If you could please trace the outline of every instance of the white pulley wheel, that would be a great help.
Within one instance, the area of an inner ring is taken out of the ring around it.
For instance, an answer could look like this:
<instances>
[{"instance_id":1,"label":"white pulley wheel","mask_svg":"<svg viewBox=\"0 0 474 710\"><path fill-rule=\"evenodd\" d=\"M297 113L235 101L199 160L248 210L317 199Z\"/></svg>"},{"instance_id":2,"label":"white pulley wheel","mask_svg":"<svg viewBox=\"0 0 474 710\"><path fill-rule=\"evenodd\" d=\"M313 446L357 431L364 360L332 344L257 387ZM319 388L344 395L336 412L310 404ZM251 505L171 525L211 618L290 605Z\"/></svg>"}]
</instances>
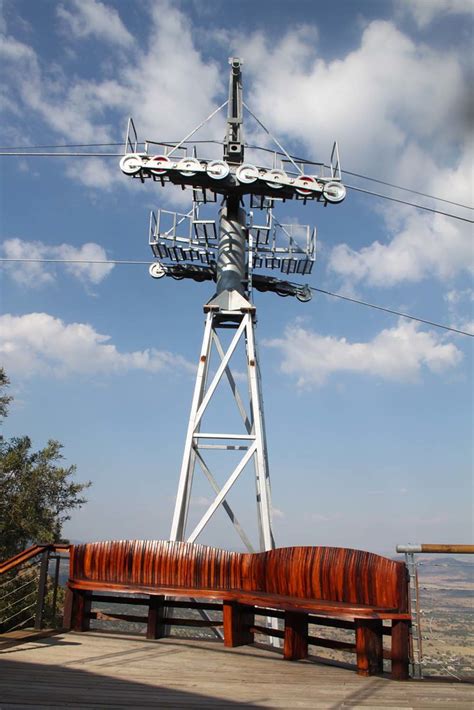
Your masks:
<instances>
[{"instance_id":1,"label":"white pulley wheel","mask_svg":"<svg viewBox=\"0 0 474 710\"><path fill-rule=\"evenodd\" d=\"M237 169L236 174L237 179L242 183L246 184L250 184L256 181L259 176L259 172L257 167L251 164L244 163Z\"/></svg>"},{"instance_id":2,"label":"white pulley wheel","mask_svg":"<svg viewBox=\"0 0 474 710\"><path fill-rule=\"evenodd\" d=\"M230 169L229 165L225 161L219 160L210 161L207 165L207 172L210 177L217 180L225 179L229 175Z\"/></svg>"},{"instance_id":3,"label":"white pulley wheel","mask_svg":"<svg viewBox=\"0 0 474 710\"><path fill-rule=\"evenodd\" d=\"M334 181L335 182L329 182L325 184L322 193L324 198L329 202L334 203L338 203L344 200L346 193L346 188L342 183Z\"/></svg>"},{"instance_id":4,"label":"white pulley wheel","mask_svg":"<svg viewBox=\"0 0 474 710\"><path fill-rule=\"evenodd\" d=\"M297 178L299 183L303 182L312 187L313 189L307 189L303 187L296 187L296 192L304 196L309 196L314 194L314 188L318 187L318 183L315 177L307 175L302 175Z\"/></svg>"},{"instance_id":5,"label":"white pulley wheel","mask_svg":"<svg viewBox=\"0 0 474 710\"><path fill-rule=\"evenodd\" d=\"M177 165L177 169L183 176L188 177L194 176L201 167L201 165L198 159L193 157L184 158L179 161Z\"/></svg>"},{"instance_id":6,"label":"white pulley wheel","mask_svg":"<svg viewBox=\"0 0 474 710\"><path fill-rule=\"evenodd\" d=\"M150 265L149 269L149 273L151 277L155 279L159 279L165 276L166 274L165 270L162 264L158 262L155 262Z\"/></svg>"},{"instance_id":7,"label":"white pulley wheel","mask_svg":"<svg viewBox=\"0 0 474 710\"><path fill-rule=\"evenodd\" d=\"M273 169L266 173L265 177L267 180L266 184L270 187L274 189L281 189L288 181L288 177L286 173L282 170L277 169ZM270 179L268 182L268 177Z\"/></svg>"},{"instance_id":8,"label":"white pulley wheel","mask_svg":"<svg viewBox=\"0 0 474 710\"><path fill-rule=\"evenodd\" d=\"M155 175L162 175L166 173L170 168L172 164L168 157L162 155L158 155L151 158L148 162L146 166L151 173Z\"/></svg>"},{"instance_id":9,"label":"white pulley wheel","mask_svg":"<svg viewBox=\"0 0 474 710\"><path fill-rule=\"evenodd\" d=\"M131 175L138 173L142 167L142 160L140 154L126 154L120 161L120 168L124 174Z\"/></svg>"}]
</instances>

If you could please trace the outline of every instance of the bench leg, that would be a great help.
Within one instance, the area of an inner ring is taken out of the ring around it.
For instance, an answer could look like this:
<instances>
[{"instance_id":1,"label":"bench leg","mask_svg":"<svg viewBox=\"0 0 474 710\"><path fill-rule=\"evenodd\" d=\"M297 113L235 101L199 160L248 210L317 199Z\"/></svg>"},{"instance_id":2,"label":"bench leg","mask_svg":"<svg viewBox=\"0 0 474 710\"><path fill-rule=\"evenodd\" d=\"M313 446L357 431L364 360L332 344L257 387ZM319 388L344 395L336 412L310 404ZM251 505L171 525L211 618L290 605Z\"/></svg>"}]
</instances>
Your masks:
<instances>
[{"instance_id":1,"label":"bench leg","mask_svg":"<svg viewBox=\"0 0 474 710\"><path fill-rule=\"evenodd\" d=\"M382 634L383 622L380 620L368 619L355 619L356 641L357 667L357 673L362 676L367 676L383 672L383 632Z\"/></svg>"},{"instance_id":2,"label":"bench leg","mask_svg":"<svg viewBox=\"0 0 474 710\"><path fill-rule=\"evenodd\" d=\"M162 638L165 634L164 611L164 595L150 595L149 602L149 607L147 623L146 639L155 639Z\"/></svg>"},{"instance_id":3,"label":"bench leg","mask_svg":"<svg viewBox=\"0 0 474 710\"><path fill-rule=\"evenodd\" d=\"M306 614L302 613L286 611L285 616L284 641L284 660L296 660L308 657L308 618Z\"/></svg>"},{"instance_id":4,"label":"bench leg","mask_svg":"<svg viewBox=\"0 0 474 710\"><path fill-rule=\"evenodd\" d=\"M224 646L228 647L233 647L250 644L254 642L254 635L248 628L254 624L255 611L236 602L223 600L223 607Z\"/></svg>"},{"instance_id":5,"label":"bench leg","mask_svg":"<svg viewBox=\"0 0 474 710\"><path fill-rule=\"evenodd\" d=\"M409 677L409 632L410 622L403 620L393 620L392 625L391 661L392 667L391 674L391 678L395 680L407 680Z\"/></svg>"},{"instance_id":6,"label":"bench leg","mask_svg":"<svg viewBox=\"0 0 474 710\"><path fill-rule=\"evenodd\" d=\"M72 593L72 607L70 617L70 626L71 630L81 632L90 630L90 619L89 615L91 610L92 594L91 592L79 590L74 590Z\"/></svg>"},{"instance_id":7,"label":"bench leg","mask_svg":"<svg viewBox=\"0 0 474 710\"><path fill-rule=\"evenodd\" d=\"M71 630L72 626L72 621L73 599L73 594L72 589L66 588L64 603L63 614L63 620L62 625L65 630Z\"/></svg>"}]
</instances>

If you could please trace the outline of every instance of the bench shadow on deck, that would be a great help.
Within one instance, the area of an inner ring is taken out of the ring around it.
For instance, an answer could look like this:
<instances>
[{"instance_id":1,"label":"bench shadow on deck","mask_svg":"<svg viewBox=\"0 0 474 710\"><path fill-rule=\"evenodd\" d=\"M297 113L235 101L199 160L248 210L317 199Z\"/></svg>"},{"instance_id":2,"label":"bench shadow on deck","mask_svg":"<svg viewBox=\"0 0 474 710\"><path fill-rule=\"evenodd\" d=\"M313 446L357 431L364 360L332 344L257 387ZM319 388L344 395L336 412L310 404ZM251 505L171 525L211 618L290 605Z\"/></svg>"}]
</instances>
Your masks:
<instances>
[{"instance_id":1,"label":"bench shadow on deck","mask_svg":"<svg viewBox=\"0 0 474 710\"><path fill-rule=\"evenodd\" d=\"M422 681L396 682L384 677L361 678L355 674L352 666L311 657L303 661L284 663L279 652L266 646L241 647L227 650L217 641L174 637L156 641L148 641L138 636L93 631L87 634L66 633L44 637L22 644L6 644L0 650L0 693L2 710L32 707L58 707L95 708L99 707L220 708L326 708L332 710L343 707L400 708L441 707L472 708L473 688L465 683Z\"/></svg>"}]
</instances>

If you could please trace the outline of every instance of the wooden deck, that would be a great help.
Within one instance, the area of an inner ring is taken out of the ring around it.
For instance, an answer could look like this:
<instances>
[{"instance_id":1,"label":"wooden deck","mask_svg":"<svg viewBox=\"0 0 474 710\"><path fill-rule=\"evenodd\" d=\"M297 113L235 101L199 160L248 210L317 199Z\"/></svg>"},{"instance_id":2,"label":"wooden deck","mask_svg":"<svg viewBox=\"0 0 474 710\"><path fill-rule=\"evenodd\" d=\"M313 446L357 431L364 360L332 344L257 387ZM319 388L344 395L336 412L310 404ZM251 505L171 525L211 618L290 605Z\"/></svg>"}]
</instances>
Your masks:
<instances>
[{"instance_id":1,"label":"wooden deck","mask_svg":"<svg viewBox=\"0 0 474 710\"><path fill-rule=\"evenodd\" d=\"M0 646L0 710L28 708L237 708L396 708L447 708L472 710L474 698L474 687L467 683L428 680L399 682L383 677L361 678L352 670L317 662L312 658L296 662L284 662L279 651L247 646L227 650L219 641L168 638L157 641L147 641L139 637L94 631L89 633L61 633L37 638L26 642L4 641Z\"/></svg>"}]
</instances>

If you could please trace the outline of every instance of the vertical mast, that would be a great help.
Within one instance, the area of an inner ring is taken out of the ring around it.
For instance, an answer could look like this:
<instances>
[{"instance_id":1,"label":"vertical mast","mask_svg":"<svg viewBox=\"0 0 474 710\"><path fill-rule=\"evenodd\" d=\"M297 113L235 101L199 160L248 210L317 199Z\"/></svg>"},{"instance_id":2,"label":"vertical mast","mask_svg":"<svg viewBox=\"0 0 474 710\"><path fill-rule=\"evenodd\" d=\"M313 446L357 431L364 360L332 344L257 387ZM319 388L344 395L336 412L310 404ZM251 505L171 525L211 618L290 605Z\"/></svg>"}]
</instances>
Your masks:
<instances>
[{"instance_id":1,"label":"vertical mast","mask_svg":"<svg viewBox=\"0 0 474 710\"><path fill-rule=\"evenodd\" d=\"M227 132L224 144L224 160L232 164L239 164L243 163L244 157L243 134L242 126L243 122L242 74L241 73L241 67L242 61L238 58L232 58L228 60L231 65L231 70L229 80L229 94L227 124Z\"/></svg>"},{"instance_id":2,"label":"vertical mast","mask_svg":"<svg viewBox=\"0 0 474 710\"><path fill-rule=\"evenodd\" d=\"M240 194L230 188L225 197L225 206L221 209L219 217L219 245L217 265L217 294L227 291L236 291L245 297L244 281L246 277L246 245L247 241L246 218L246 212L241 206ZM237 58L231 58L228 62L232 65L229 80L229 91L227 125L224 147L224 157L230 164L237 165L242 164L244 155L243 136L243 114L241 60Z\"/></svg>"}]
</instances>

